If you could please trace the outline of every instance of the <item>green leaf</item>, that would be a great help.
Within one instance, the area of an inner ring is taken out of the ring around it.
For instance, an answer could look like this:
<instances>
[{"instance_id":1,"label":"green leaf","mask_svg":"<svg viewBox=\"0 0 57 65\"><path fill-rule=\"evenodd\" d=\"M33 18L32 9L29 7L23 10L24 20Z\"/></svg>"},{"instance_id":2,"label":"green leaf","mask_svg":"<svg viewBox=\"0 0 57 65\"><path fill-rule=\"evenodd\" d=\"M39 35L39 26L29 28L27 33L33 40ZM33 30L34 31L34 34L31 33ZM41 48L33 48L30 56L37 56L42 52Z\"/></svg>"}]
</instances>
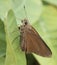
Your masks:
<instances>
[{"instance_id":1,"label":"green leaf","mask_svg":"<svg viewBox=\"0 0 57 65\"><path fill-rule=\"evenodd\" d=\"M12 10L11 9L8 13L7 18L5 20L5 25L6 39L7 43L6 56L5 65L26 65L26 61L24 52L21 51L20 47L20 43L19 36L20 38L19 33L18 27L16 21L15 16Z\"/></svg>"},{"instance_id":2,"label":"green leaf","mask_svg":"<svg viewBox=\"0 0 57 65\"><path fill-rule=\"evenodd\" d=\"M57 65L57 8L50 5L45 5L44 8L43 13L39 20L40 21L37 21L34 25L34 26L41 36L46 43L48 45L52 52L52 56L50 58L46 57L47 58L39 56L34 54L35 58L42 64L40 65Z\"/></svg>"},{"instance_id":3,"label":"green leaf","mask_svg":"<svg viewBox=\"0 0 57 65\"><path fill-rule=\"evenodd\" d=\"M6 17L7 14L8 13L9 9L12 9L15 12L15 16L16 16L19 25L19 19L27 18L28 17L28 19L30 20L30 22L35 22L36 20L38 20L42 12L42 3L41 0L0 0L0 18L4 19L4 17ZM25 5L25 10L24 10L24 5ZM26 13L25 13L25 10L26 10ZM26 17L26 16L28 16ZM26 14L27 13L27 14Z\"/></svg>"},{"instance_id":4,"label":"green leaf","mask_svg":"<svg viewBox=\"0 0 57 65\"><path fill-rule=\"evenodd\" d=\"M0 57L4 56L6 53L6 46L5 35L4 25L2 20L0 18Z\"/></svg>"},{"instance_id":5,"label":"green leaf","mask_svg":"<svg viewBox=\"0 0 57 65\"><path fill-rule=\"evenodd\" d=\"M0 65L4 65L5 63L5 57L0 57Z\"/></svg>"},{"instance_id":6,"label":"green leaf","mask_svg":"<svg viewBox=\"0 0 57 65\"><path fill-rule=\"evenodd\" d=\"M19 6L22 4L23 0L0 0L0 18L4 19L4 17L6 17L9 10L11 9L15 9L15 10L19 8ZM18 7L18 8L17 7ZM16 8L16 9L15 8Z\"/></svg>"},{"instance_id":7,"label":"green leaf","mask_svg":"<svg viewBox=\"0 0 57 65\"><path fill-rule=\"evenodd\" d=\"M57 0L42 0L46 2L54 5L57 6Z\"/></svg>"}]
</instances>

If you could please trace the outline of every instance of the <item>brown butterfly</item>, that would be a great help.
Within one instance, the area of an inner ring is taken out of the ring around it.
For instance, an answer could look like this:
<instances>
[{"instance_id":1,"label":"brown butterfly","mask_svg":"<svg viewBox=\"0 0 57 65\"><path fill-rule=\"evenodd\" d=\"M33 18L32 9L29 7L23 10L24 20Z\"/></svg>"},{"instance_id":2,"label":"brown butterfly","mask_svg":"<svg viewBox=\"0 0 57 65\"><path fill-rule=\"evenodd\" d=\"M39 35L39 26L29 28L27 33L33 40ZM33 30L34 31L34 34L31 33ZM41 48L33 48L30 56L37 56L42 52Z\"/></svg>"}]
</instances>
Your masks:
<instances>
[{"instance_id":1,"label":"brown butterfly","mask_svg":"<svg viewBox=\"0 0 57 65\"><path fill-rule=\"evenodd\" d=\"M25 53L34 53L44 57L49 57L53 54L52 53L50 49L42 39L39 34L29 23L27 19L25 19L21 21L22 23L22 25L20 27L20 36L21 48L24 52L25 50Z\"/></svg>"}]
</instances>

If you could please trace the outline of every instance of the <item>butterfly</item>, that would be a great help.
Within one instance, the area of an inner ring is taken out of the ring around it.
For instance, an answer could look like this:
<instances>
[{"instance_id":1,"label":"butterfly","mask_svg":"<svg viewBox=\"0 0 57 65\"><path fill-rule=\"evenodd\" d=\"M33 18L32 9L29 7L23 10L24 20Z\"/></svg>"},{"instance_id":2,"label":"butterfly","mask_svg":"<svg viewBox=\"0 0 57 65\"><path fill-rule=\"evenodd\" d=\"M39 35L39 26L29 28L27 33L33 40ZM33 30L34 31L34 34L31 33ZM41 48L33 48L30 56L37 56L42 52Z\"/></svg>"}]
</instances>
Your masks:
<instances>
[{"instance_id":1,"label":"butterfly","mask_svg":"<svg viewBox=\"0 0 57 65\"><path fill-rule=\"evenodd\" d=\"M52 53L50 49L43 40L40 36L38 32L36 31L34 27L31 26L33 25L30 25L27 19L25 19L21 21L22 23L23 24L19 27L20 31L20 39L21 47L22 51L26 51L24 52L30 54L30 53L34 53L41 56L45 57L49 57L53 54Z\"/></svg>"}]
</instances>

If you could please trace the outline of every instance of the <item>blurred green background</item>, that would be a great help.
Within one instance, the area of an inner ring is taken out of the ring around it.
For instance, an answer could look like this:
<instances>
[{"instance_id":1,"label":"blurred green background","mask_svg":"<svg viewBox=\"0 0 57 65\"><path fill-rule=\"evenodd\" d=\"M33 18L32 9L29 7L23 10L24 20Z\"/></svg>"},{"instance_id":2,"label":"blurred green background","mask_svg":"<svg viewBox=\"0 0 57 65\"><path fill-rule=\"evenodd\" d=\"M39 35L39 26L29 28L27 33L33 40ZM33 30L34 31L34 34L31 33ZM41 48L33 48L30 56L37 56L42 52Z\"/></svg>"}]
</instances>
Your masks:
<instances>
[{"instance_id":1,"label":"blurred green background","mask_svg":"<svg viewBox=\"0 0 57 65\"><path fill-rule=\"evenodd\" d=\"M34 60L33 59L36 59L37 61L38 62L42 65L57 65L57 0L0 0L0 65L27 65L27 64L28 60L30 60L32 61L31 62L29 61L29 64L29 65L33 65L34 64L30 64L32 62L34 62ZM48 58L46 57L42 57L33 53L32 54L34 58L32 59L31 58L31 56L29 56L29 58L27 61L26 57L25 52L22 52L20 46L20 33L18 29L18 26L22 25L21 24L21 20L25 18L28 18L29 22L39 33L42 38L46 43L48 45L52 52L52 57ZM24 8L24 4L25 6L25 11ZM26 9L26 14L25 12Z\"/></svg>"}]
</instances>

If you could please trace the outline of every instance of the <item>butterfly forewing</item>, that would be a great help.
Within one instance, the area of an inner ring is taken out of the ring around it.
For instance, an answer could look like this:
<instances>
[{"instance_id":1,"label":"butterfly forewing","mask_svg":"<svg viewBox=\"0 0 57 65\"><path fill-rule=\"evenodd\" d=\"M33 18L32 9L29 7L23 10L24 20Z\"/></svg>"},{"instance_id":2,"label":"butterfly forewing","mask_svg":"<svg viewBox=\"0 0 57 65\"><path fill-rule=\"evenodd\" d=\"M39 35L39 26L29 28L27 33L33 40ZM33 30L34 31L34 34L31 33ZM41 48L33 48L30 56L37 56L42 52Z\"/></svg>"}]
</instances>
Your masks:
<instances>
[{"instance_id":1,"label":"butterfly forewing","mask_svg":"<svg viewBox=\"0 0 57 65\"><path fill-rule=\"evenodd\" d=\"M46 44L41 38L36 30L31 26L25 25L27 26L23 27L23 32L21 34L22 40L21 38L22 43L21 41L21 46L22 50L26 52L27 53L35 53L41 56L47 57L51 56L52 53L48 46Z\"/></svg>"}]
</instances>

